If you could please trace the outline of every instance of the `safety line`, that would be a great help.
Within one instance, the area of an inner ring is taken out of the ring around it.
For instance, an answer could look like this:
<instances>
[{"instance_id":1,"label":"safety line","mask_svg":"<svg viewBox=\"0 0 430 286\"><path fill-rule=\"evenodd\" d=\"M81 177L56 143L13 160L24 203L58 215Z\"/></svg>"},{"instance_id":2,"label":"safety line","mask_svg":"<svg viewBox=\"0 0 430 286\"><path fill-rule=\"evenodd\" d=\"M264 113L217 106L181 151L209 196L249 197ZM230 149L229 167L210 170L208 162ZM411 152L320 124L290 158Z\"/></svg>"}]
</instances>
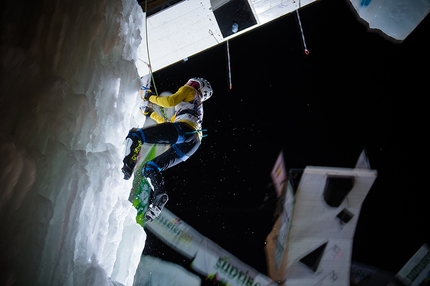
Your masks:
<instances>
[{"instance_id":1,"label":"safety line","mask_svg":"<svg viewBox=\"0 0 430 286\"><path fill-rule=\"evenodd\" d=\"M231 72L230 56L229 47L229 40L226 41L227 45L227 50L228 64L229 80L229 88L231 91L232 87Z\"/></svg>"},{"instance_id":2,"label":"safety line","mask_svg":"<svg viewBox=\"0 0 430 286\"><path fill-rule=\"evenodd\" d=\"M147 15L148 11L147 6L147 0L145 0L145 32L146 46L148 61L147 66L148 66L152 81L153 82L154 90L157 96L159 95L157 89L154 76L153 75L151 62L150 57L149 47L148 34L148 26ZM160 111L162 114L163 118L167 120L167 116L163 107L159 107Z\"/></svg>"},{"instance_id":3,"label":"safety line","mask_svg":"<svg viewBox=\"0 0 430 286\"><path fill-rule=\"evenodd\" d=\"M309 53L309 51L306 46L306 43L303 30L299 14L298 9L300 8L296 9L296 12L300 28L302 37L302 39L304 47L304 52L307 56Z\"/></svg>"},{"instance_id":4,"label":"safety line","mask_svg":"<svg viewBox=\"0 0 430 286\"><path fill-rule=\"evenodd\" d=\"M148 66L152 81L153 81L154 89L155 93L158 95L154 77L153 78L152 68L149 51L148 32L148 27L147 29L148 24L147 17L147 0L145 0L145 31L146 45L148 61Z\"/></svg>"}]
</instances>

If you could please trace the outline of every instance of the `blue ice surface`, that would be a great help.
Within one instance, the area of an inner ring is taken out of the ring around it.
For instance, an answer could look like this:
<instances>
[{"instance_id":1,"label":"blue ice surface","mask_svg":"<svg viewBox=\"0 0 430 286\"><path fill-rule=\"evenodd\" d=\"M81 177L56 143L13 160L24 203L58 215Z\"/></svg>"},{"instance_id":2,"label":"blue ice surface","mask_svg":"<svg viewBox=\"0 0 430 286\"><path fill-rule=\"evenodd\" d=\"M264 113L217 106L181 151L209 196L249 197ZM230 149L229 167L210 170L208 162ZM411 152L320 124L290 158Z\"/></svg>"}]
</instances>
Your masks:
<instances>
[{"instance_id":1,"label":"blue ice surface","mask_svg":"<svg viewBox=\"0 0 430 286\"><path fill-rule=\"evenodd\" d=\"M361 0L360 6L368 6L372 0Z\"/></svg>"}]
</instances>

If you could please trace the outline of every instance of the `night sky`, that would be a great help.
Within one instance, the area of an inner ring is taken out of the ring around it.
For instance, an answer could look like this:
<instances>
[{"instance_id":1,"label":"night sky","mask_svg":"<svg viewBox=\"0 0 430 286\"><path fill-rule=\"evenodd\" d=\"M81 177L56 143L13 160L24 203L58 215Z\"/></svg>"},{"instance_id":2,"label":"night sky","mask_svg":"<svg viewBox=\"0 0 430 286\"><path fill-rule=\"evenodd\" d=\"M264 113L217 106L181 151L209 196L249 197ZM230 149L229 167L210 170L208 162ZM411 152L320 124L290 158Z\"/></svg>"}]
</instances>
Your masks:
<instances>
[{"instance_id":1,"label":"night sky","mask_svg":"<svg viewBox=\"0 0 430 286\"><path fill-rule=\"evenodd\" d=\"M208 130L200 148L189 160L165 172L170 199L166 207L198 231L247 264L267 275L263 242L275 220L276 203L269 173L282 149L287 168L303 169L307 166L324 166L353 168L362 150L366 149L372 168L378 170L378 176L363 205L354 240L353 260L371 266L396 273L424 243L430 244L428 207L427 162L427 102L429 78L430 20L428 16L401 44L389 39L380 33L368 30L366 24L357 17L349 1L323 0L299 10L307 48L311 51L306 57L296 13L290 14L229 41L232 89L229 88L226 42L155 73L155 85L158 91L175 91L191 77L197 76L207 78L213 85L215 95L204 104L205 112L203 127ZM144 253L186 265L188 261L164 245L148 231L148 239Z\"/></svg>"}]
</instances>

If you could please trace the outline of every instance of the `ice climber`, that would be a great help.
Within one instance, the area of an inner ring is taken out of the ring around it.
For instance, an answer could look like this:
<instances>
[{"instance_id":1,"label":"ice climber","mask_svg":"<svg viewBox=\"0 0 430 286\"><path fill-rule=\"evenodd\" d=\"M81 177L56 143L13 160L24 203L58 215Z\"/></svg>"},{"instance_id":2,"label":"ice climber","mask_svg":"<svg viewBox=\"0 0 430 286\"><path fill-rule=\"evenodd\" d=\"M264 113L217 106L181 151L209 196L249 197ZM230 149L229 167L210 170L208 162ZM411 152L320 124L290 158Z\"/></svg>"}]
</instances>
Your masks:
<instances>
[{"instance_id":1,"label":"ice climber","mask_svg":"<svg viewBox=\"0 0 430 286\"><path fill-rule=\"evenodd\" d=\"M144 99L152 103L164 108L174 107L175 112L170 121L167 121L150 106L146 106L142 114L155 120L158 124L142 128L132 128L126 138L126 144L125 157L123 161L124 165L122 169L125 181L130 178L136 165L137 155L140 151L141 145L145 143L154 144L170 144L170 148L158 156L146 163L142 169L142 174L148 181L152 188L152 199L146 213L146 219L152 220L158 216L168 200L168 196L165 187L163 171L180 163L186 160L197 151L200 145L202 137L203 102L212 96L213 92L211 84L205 79L197 77L191 79L175 93L168 96L158 96L150 91L145 92Z\"/></svg>"}]
</instances>

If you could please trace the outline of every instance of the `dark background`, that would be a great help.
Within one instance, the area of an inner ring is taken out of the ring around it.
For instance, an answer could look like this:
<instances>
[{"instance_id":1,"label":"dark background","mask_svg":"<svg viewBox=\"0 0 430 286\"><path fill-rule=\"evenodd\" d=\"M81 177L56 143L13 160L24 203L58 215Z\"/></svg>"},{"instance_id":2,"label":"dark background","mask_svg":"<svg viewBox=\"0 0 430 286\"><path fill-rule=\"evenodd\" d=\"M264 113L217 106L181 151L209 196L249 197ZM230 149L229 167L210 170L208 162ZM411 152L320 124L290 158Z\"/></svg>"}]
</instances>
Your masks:
<instances>
[{"instance_id":1,"label":"dark background","mask_svg":"<svg viewBox=\"0 0 430 286\"><path fill-rule=\"evenodd\" d=\"M396 273L424 243L430 244L428 229L429 225L427 171L428 146L427 142L428 124L427 104L429 77L429 17L425 18L403 42L397 42L376 31L369 30L366 23L357 16L349 1L323 0L300 9L300 17L309 54L305 56L304 47L296 13L292 13L229 41L232 87L230 91L226 42L154 73L155 85L158 91L175 91L191 77L197 76L207 78L213 85L215 95L205 103L204 127L208 130L200 148L189 160L165 172L170 199L166 207L198 231L247 264L267 275L264 250L265 240L275 220L276 200L269 173L282 149L287 169L302 169L308 166L324 166L353 168L362 150L366 149L372 169L378 170L378 177L364 202L354 238L352 260L391 272ZM147 231L148 237L144 253L186 266L190 263Z\"/></svg>"}]
</instances>

